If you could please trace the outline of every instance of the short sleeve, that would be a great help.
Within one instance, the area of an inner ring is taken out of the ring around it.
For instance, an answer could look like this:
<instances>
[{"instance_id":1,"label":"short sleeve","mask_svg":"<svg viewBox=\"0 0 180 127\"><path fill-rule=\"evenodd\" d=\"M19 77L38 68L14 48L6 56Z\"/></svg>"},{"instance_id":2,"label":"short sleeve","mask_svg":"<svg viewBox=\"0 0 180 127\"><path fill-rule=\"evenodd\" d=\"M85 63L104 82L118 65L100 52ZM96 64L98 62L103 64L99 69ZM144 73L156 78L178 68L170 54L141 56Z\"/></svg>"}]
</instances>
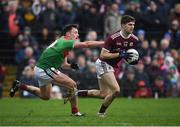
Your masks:
<instances>
[{"instance_id":1,"label":"short sleeve","mask_svg":"<svg viewBox=\"0 0 180 127\"><path fill-rule=\"evenodd\" d=\"M113 40L112 40L111 36L108 36L105 41L104 46L105 49L110 50L111 50L113 45L111 44L113 44Z\"/></svg>"},{"instance_id":2,"label":"short sleeve","mask_svg":"<svg viewBox=\"0 0 180 127\"><path fill-rule=\"evenodd\" d=\"M71 50L75 47L74 46L75 41L73 40L64 40L64 38L60 44L62 49L65 50Z\"/></svg>"}]
</instances>

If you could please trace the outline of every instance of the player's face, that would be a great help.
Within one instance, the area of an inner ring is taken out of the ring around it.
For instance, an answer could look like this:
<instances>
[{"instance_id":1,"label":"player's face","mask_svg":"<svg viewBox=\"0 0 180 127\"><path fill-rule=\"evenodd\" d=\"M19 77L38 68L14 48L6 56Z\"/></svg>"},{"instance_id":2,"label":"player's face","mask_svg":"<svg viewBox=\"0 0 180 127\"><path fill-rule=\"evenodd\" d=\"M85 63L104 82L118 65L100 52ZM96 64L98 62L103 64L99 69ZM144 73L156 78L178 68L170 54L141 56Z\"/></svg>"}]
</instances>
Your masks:
<instances>
[{"instance_id":1,"label":"player's face","mask_svg":"<svg viewBox=\"0 0 180 127\"><path fill-rule=\"evenodd\" d=\"M135 22L130 22L124 25L122 26L124 27L122 27L127 34L131 34L133 32L135 24Z\"/></svg>"},{"instance_id":2,"label":"player's face","mask_svg":"<svg viewBox=\"0 0 180 127\"><path fill-rule=\"evenodd\" d=\"M72 29L69 33L70 38L73 40L78 40L79 39L79 35L78 30L77 28L72 28Z\"/></svg>"}]
</instances>

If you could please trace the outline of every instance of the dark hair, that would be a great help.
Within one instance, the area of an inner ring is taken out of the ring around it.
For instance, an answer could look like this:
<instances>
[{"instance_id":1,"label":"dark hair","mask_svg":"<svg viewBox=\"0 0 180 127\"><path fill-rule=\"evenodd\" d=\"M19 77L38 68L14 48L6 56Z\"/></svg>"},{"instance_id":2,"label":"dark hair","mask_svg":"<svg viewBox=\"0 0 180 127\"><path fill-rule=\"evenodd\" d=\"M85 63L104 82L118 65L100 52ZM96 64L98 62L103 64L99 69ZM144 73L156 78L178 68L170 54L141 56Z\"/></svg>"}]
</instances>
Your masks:
<instances>
[{"instance_id":1,"label":"dark hair","mask_svg":"<svg viewBox=\"0 0 180 127\"><path fill-rule=\"evenodd\" d=\"M78 30L78 25L76 24L69 24L67 25L63 28L62 33L63 36L68 32L72 30L72 28L77 28Z\"/></svg>"},{"instance_id":2,"label":"dark hair","mask_svg":"<svg viewBox=\"0 0 180 127\"><path fill-rule=\"evenodd\" d=\"M135 22L135 18L129 15L124 15L121 20L121 25L124 24L126 24L130 22Z\"/></svg>"}]
</instances>

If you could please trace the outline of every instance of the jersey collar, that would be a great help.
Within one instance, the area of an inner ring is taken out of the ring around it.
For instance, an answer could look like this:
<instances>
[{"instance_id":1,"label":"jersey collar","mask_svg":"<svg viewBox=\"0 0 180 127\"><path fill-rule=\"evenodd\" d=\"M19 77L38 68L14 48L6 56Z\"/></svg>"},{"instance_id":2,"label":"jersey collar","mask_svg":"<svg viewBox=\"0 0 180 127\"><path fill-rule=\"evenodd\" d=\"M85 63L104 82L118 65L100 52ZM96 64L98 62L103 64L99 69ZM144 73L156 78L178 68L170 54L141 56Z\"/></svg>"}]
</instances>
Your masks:
<instances>
[{"instance_id":1,"label":"jersey collar","mask_svg":"<svg viewBox=\"0 0 180 127\"><path fill-rule=\"evenodd\" d=\"M128 39L131 35L130 33L127 37L123 36L122 31L121 29L120 34L124 39Z\"/></svg>"}]
</instances>

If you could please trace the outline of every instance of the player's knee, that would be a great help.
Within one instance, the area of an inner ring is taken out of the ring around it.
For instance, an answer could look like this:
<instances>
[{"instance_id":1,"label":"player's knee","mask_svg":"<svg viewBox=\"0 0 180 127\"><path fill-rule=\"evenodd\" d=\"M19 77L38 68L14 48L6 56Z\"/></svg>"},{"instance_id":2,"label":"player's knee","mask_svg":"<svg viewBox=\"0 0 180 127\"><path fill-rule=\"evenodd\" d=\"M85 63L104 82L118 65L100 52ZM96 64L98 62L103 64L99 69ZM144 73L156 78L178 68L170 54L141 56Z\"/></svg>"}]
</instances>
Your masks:
<instances>
[{"instance_id":1,"label":"player's knee","mask_svg":"<svg viewBox=\"0 0 180 127\"><path fill-rule=\"evenodd\" d=\"M113 92L113 96L116 97L120 95L120 90L117 90Z\"/></svg>"},{"instance_id":2,"label":"player's knee","mask_svg":"<svg viewBox=\"0 0 180 127\"><path fill-rule=\"evenodd\" d=\"M101 91L100 92L100 98L104 99L108 94L108 93Z\"/></svg>"},{"instance_id":3,"label":"player's knee","mask_svg":"<svg viewBox=\"0 0 180 127\"><path fill-rule=\"evenodd\" d=\"M71 90L74 90L74 88L77 88L77 85L75 81L71 81L67 84L69 84L71 88Z\"/></svg>"},{"instance_id":4,"label":"player's knee","mask_svg":"<svg viewBox=\"0 0 180 127\"><path fill-rule=\"evenodd\" d=\"M73 87L77 88L77 84L74 80L72 83Z\"/></svg>"}]
</instances>

